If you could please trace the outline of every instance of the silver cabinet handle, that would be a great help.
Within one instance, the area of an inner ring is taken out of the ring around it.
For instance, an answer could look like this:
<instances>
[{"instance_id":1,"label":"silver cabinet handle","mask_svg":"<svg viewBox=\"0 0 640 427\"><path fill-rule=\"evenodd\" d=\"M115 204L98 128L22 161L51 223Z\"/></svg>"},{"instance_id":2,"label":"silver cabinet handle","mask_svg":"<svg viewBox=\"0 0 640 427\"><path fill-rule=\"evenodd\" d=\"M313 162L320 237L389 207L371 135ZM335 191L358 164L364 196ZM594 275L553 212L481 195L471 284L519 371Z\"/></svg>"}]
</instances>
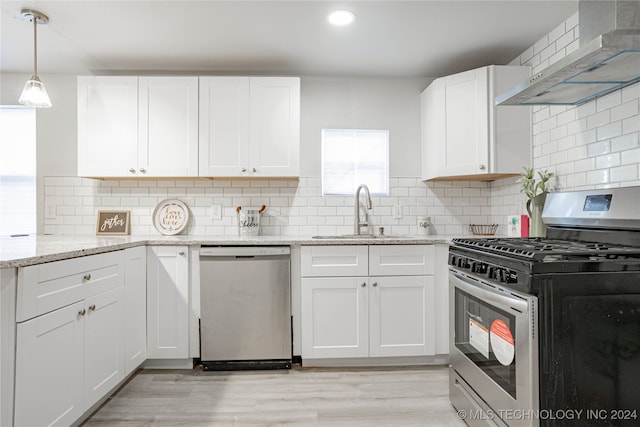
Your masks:
<instances>
[{"instance_id":1,"label":"silver cabinet handle","mask_svg":"<svg viewBox=\"0 0 640 427\"><path fill-rule=\"evenodd\" d=\"M134 168L130 168L129 171L131 174L135 174L136 170Z\"/></svg>"},{"instance_id":2,"label":"silver cabinet handle","mask_svg":"<svg viewBox=\"0 0 640 427\"><path fill-rule=\"evenodd\" d=\"M482 170L483 170L487 167L484 165L479 165L479 169Z\"/></svg>"},{"instance_id":3,"label":"silver cabinet handle","mask_svg":"<svg viewBox=\"0 0 640 427\"><path fill-rule=\"evenodd\" d=\"M92 274L88 273L84 275L83 278L84 281L87 281L91 280L91 275Z\"/></svg>"},{"instance_id":4,"label":"silver cabinet handle","mask_svg":"<svg viewBox=\"0 0 640 427\"><path fill-rule=\"evenodd\" d=\"M246 172L247 170L244 166L241 170L241 172Z\"/></svg>"},{"instance_id":5,"label":"silver cabinet handle","mask_svg":"<svg viewBox=\"0 0 640 427\"><path fill-rule=\"evenodd\" d=\"M375 281L372 285L373 287L377 287L378 285L377 281L376 283Z\"/></svg>"},{"instance_id":6,"label":"silver cabinet handle","mask_svg":"<svg viewBox=\"0 0 640 427\"><path fill-rule=\"evenodd\" d=\"M360 286L364 288L365 286L366 288L366 282L363 282Z\"/></svg>"},{"instance_id":7,"label":"silver cabinet handle","mask_svg":"<svg viewBox=\"0 0 640 427\"><path fill-rule=\"evenodd\" d=\"M79 317L80 316L84 316L86 314L86 310L84 308L82 309L78 312Z\"/></svg>"},{"instance_id":8,"label":"silver cabinet handle","mask_svg":"<svg viewBox=\"0 0 640 427\"><path fill-rule=\"evenodd\" d=\"M178 255L182 256L185 255L185 252L183 251L180 251L179 250Z\"/></svg>"},{"instance_id":9,"label":"silver cabinet handle","mask_svg":"<svg viewBox=\"0 0 640 427\"><path fill-rule=\"evenodd\" d=\"M96 306L97 305L93 304L88 307L89 309L89 311L94 311L96 310Z\"/></svg>"},{"instance_id":10,"label":"silver cabinet handle","mask_svg":"<svg viewBox=\"0 0 640 427\"><path fill-rule=\"evenodd\" d=\"M252 168L252 172L255 173L257 172L257 169L256 168Z\"/></svg>"},{"instance_id":11,"label":"silver cabinet handle","mask_svg":"<svg viewBox=\"0 0 640 427\"><path fill-rule=\"evenodd\" d=\"M146 169L144 168L140 168L140 172L144 174L146 174Z\"/></svg>"}]
</instances>

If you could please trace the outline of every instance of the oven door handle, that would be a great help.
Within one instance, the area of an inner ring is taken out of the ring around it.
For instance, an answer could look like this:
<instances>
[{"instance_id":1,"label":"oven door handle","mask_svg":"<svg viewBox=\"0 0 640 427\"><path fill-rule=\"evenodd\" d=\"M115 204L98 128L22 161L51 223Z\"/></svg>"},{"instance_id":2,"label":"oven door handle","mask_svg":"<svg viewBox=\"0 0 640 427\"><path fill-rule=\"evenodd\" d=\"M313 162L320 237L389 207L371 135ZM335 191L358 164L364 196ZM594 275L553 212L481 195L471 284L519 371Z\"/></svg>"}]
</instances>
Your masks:
<instances>
[{"instance_id":1,"label":"oven door handle","mask_svg":"<svg viewBox=\"0 0 640 427\"><path fill-rule=\"evenodd\" d=\"M469 277L454 270L450 270L450 285L459 288L465 292L485 301L490 302L497 306L517 312L524 315L528 314L529 306L529 298L522 296L510 291L494 287L474 278Z\"/></svg>"}]
</instances>

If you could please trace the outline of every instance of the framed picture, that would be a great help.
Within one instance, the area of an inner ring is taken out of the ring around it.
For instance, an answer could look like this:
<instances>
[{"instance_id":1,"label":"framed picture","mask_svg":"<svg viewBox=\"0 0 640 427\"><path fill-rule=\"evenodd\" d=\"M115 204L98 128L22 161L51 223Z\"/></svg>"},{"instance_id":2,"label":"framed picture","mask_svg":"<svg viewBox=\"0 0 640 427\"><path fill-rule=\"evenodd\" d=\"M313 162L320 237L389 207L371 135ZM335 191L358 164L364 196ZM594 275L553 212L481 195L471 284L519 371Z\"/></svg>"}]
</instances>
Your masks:
<instances>
[{"instance_id":1,"label":"framed picture","mask_svg":"<svg viewBox=\"0 0 640 427\"><path fill-rule=\"evenodd\" d=\"M116 211L100 211L98 213L96 235L128 235L130 232L130 210Z\"/></svg>"}]
</instances>

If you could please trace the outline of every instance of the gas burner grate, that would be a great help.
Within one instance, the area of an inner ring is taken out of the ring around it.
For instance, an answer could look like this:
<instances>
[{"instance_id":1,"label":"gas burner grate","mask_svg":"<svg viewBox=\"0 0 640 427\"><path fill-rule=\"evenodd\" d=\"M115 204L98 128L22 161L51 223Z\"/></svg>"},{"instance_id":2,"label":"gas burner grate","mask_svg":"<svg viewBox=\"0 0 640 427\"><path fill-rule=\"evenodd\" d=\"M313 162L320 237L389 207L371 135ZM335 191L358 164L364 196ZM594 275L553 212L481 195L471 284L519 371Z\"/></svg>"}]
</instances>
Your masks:
<instances>
[{"instance_id":1,"label":"gas burner grate","mask_svg":"<svg viewBox=\"0 0 640 427\"><path fill-rule=\"evenodd\" d=\"M640 257L640 248L620 245L610 245L605 243L580 241L536 238L453 238L452 243L456 246L465 247L497 254L531 260L543 260L543 261L581 258L587 260L594 260L615 259L630 256Z\"/></svg>"}]
</instances>

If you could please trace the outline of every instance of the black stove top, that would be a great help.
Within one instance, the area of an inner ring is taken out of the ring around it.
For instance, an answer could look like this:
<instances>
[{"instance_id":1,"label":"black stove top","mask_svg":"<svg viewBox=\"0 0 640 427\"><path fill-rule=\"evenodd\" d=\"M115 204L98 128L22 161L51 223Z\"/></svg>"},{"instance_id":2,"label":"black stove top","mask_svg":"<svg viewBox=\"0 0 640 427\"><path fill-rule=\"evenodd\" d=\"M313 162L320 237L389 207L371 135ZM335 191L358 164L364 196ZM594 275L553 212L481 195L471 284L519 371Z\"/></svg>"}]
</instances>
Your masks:
<instances>
[{"instance_id":1,"label":"black stove top","mask_svg":"<svg viewBox=\"0 0 640 427\"><path fill-rule=\"evenodd\" d=\"M547 262L551 261L572 260L598 261L602 260L632 258L640 258L640 247L628 246L597 242L542 238L456 238L452 240L454 246L462 247L518 259Z\"/></svg>"}]
</instances>

